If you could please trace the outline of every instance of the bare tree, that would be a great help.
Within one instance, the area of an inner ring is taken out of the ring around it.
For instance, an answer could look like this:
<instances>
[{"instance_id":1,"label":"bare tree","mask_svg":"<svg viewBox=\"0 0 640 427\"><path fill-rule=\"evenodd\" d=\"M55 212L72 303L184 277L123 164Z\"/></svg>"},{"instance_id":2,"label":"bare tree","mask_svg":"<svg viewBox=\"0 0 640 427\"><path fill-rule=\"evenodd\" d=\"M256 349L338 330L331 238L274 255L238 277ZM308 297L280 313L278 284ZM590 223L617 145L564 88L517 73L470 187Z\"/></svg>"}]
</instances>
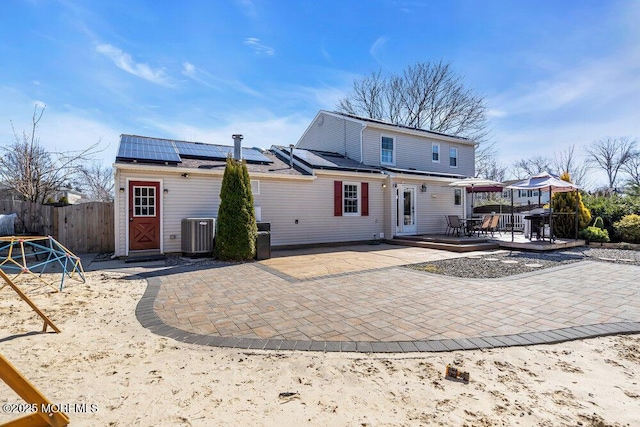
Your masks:
<instances>
[{"instance_id":1,"label":"bare tree","mask_svg":"<svg viewBox=\"0 0 640 427\"><path fill-rule=\"evenodd\" d=\"M514 163L512 173L516 179L524 179L530 176L536 175L543 172L548 172L553 170L551 161L549 158L542 156L536 156L529 159L522 159Z\"/></svg>"},{"instance_id":2,"label":"bare tree","mask_svg":"<svg viewBox=\"0 0 640 427\"><path fill-rule=\"evenodd\" d=\"M609 189L615 189L618 179L618 174L623 167L634 157L636 142L635 140L631 140L627 137L609 137L593 142L588 149L590 163L605 171L607 175Z\"/></svg>"},{"instance_id":3,"label":"bare tree","mask_svg":"<svg viewBox=\"0 0 640 427\"><path fill-rule=\"evenodd\" d=\"M575 144L562 151L554 155L554 166L555 172L561 175L566 172L570 175L573 183L581 187L586 187L589 183L587 177L588 177L587 172L588 170L586 162L581 162L575 152Z\"/></svg>"},{"instance_id":4,"label":"bare tree","mask_svg":"<svg viewBox=\"0 0 640 427\"><path fill-rule=\"evenodd\" d=\"M503 181L506 175L507 167L498 161L498 151L495 145L495 142L491 142L476 150L475 159L475 176L498 181Z\"/></svg>"},{"instance_id":5,"label":"bare tree","mask_svg":"<svg viewBox=\"0 0 640 427\"><path fill-rule=\"evenodd\" d=\"M100 162L94 162L86 166L80 166L78 175L79 179L75 184L91 199L97 201L108 202L113 201L114 197L113 191L114 189L114 181L113 170L111 167L105 166Z\"/></svg>"},{"instance_id":6,"label":"bare tree","mask_svg":"<svg viewBox=\"0 0 640 427\"><path fill-rule=\"evenodd\" d=\"M485 140L488 135L485 99L465 86L462 81L462 77L454 73L450 64L440 61L436 63L428 62L419 62L405 69L401 75L382 76L381 71L354 81L352 91L336 105L338 110L345 113L386 121L396 124L429 130L467 138L479 142Z\"/></svg>"},{"instance_id":7,"label":"bare tree","mask_svg":"<svg viewBox=\"0 0 640 427\"><path fill-rule=\"evenodd\" d=\"M640 188L640 152L636 150L633 154L625 164L623 168L624 172L628 175L627 185L636 188Z\"/></svg>"},{"instance_id":8,"label":"bare tree","mask_svg":"<svg viewBox=\"0 0 640 427\"><path fill-rule=\"evenodd\" d=\"M33 202L42 203L54 193L64 187L68 187L74 176L90 155L96 152L97 143L84 150L64 153L50 153L40 145L40 140L37 135L38 125L44 113L46 107L35 106L32 118L32 123L29 132L23 130L20 136L11 123L15 141L2 149L3 153L0 157L0 180L9 191L16 193L25 200Z\"/></svg>"}]
</instances>

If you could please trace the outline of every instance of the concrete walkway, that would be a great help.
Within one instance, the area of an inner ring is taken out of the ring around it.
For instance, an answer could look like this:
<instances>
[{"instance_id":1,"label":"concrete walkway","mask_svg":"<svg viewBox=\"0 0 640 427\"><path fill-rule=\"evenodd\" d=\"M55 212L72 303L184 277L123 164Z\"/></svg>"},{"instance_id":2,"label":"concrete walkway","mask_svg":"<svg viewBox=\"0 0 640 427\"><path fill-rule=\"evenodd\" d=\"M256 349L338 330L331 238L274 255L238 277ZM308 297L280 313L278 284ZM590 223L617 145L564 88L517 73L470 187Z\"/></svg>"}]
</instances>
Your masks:
<instances>
[{"instance_id":1,"label":"concrete walkway","mask_svg":"<svg viewBox=\"0 0 640 427\"><path fill-rule=\"evenodd\" d=\"M219 267L187 266L142 273L150 285L135 311L141 324L156 333L186 342L215 346L258 349L378 352L444 351L550 343L613 334L640 333L640 267L593 261L586 261L501 279L462 279L420 272L398 266L402 264L461 256L452 253L420 248L405 248L382 245L378 247L351 247L289 253L267 261Z\"/></svg>"}]
</instances>

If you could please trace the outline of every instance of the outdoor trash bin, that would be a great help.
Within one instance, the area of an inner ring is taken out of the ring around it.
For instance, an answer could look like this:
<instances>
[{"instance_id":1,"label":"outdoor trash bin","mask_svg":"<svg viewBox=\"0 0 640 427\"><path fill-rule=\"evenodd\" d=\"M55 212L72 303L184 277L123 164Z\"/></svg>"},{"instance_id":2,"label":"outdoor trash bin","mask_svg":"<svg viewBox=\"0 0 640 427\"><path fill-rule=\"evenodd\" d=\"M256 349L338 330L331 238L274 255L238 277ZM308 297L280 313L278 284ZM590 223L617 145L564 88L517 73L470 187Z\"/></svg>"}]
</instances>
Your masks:
<instances>
[{"instance_id":1,"label":"outdoor trash bin","mask_svg":"<svg viewBox=\"0 0 640 427\"><path fill-rule=\"evenodd\" d=\"M271 248L270 227L270 223L259 222L258 224L257 222L258 230L256 245L256 259L258 260L271 259Z\"/></svg>"}]
</instances>

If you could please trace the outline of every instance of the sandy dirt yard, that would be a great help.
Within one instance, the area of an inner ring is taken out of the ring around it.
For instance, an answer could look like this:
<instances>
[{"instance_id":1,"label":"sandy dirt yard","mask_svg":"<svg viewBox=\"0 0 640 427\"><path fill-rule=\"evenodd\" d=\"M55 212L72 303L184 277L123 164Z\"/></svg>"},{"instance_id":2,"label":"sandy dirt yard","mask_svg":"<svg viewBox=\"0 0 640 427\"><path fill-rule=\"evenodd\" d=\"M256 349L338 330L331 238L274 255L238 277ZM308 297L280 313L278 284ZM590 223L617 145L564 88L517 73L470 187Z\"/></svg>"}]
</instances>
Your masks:
<instances>
[{"instance_id":1,"label":"sandy dirt yard","mask_svg":"<svg viewBox=\"0 0 640 427\"><path fill-rule=\"evenodd\" d=\"M447 353L383 354L247 351L184 344L152 334L138 323L133 312L146 287L146 282L118 272L88 272L86 284L69 281L61 294L48 287L19 280L18 284L63 332L40 334L42 322L9 286L0 291L0 353L55 404L69 404L76 409L67 413L73 426L206 426L268 425L373 426L418 425L489 426L493 425L590 426L640 425L640 335L616 336L551 345ZM443 378L446 364L453 364L471 374L469 384ZM0 381L0 404L9 409L22 401L7 385ZM0 424L22 414L0 411Z\"/></svg>"}]
</instances>

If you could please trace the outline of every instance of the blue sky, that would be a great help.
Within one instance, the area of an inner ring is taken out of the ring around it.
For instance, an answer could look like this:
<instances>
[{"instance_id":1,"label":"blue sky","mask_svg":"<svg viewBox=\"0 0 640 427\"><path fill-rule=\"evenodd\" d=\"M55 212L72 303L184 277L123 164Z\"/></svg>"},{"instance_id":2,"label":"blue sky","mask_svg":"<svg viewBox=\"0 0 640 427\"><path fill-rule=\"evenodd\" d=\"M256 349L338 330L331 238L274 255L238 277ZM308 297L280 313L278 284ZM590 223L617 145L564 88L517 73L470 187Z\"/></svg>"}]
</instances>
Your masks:
<instances>
[{"instance_id":1,"label":"blue sky","mask_svg":"<svg viewBox=\"0 0 640 427\"><path fill-rule=\"evenodd\" d=\"M354 79L374 71L397 72L417 61L449 61L468 85L485 96L490 114L490 126L504 163L536 155L551 155L573 144L579 148L606 136L640 137L640 1L350 1L166 0L142 1L4 0L0 20L0 143L11 141L11 119L18 130L28 127L35 102L48 105L40 129L41 143L50 150L78 149L102 140L104 162L112 163L121 133L231 144L232 133L243 133L247 147L295 143L319 109L334 109L338 100L348 92Z\"/></svg>"}]
</instances>

